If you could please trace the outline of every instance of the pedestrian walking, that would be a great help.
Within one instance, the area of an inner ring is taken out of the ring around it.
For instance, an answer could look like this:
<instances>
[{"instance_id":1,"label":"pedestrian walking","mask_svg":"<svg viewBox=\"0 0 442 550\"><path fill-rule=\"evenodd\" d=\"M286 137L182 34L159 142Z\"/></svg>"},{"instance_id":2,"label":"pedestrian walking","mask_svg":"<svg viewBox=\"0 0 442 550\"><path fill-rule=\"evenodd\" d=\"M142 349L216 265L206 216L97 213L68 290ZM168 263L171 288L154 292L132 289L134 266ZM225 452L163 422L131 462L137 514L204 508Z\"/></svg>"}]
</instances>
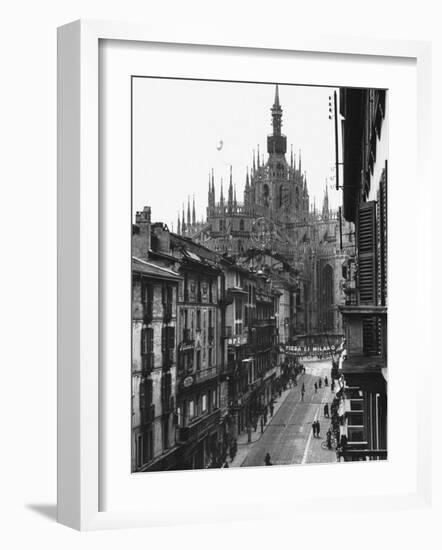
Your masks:
<instances>
[{"instance_id":1,"label":"pedestrian walking","mask_svg":"<svg viewBox=\"0 0 442 550\"><path fill-rule=\"evenodd\" d=\"M324 417L329 418L329 407L327 402L324 406Z\"/></svg>"},{"instance_id":2,"label":"pedestrian walking","mask_svg":"<svg viewBox=\"0 0 442 550\"><path fill-rule=\"evenodd\" d=\"M265 460L264 461L266 466L272 466L271 458L269 453L268 452L265 456Z\"/></svg>"},{"instance_id":3,"label":"pedestrian walking","mask_svg":"<svg viewBox=\"0 0 442 550\"><path fill-rule=\"evenodd\" d=\"M322 378L319 378L318 385L319 385L319 389L321 389L322 385Z\"/></svg>"},{"instance_id":4,"label":"pedestrian walking","mask_svg":"<svg viewBox=\"0 0 442 550\"><path fill-rule=\"evenodd\" d=\"M271 417L273 417L274 409L273 400L270 404L270 413Z\"/></svg>"},{"instance_id":5,"label":"pedestrian walking","mask_svg":"<svg viewBox=\"0 0 442 550\"><path fill-rule=\"evenodd\" d=\"M261 433L263 433L264 429L264 419L262 415L260 421Z\"/></svg>"},{"instance_id":6,"label":"pedestrian walking","mask_svg":"<svg viewBox=\"0 0 442 550\"><path fill-rule=\"evenodd\" d=\"M301 391L301 399L303 402L304 398L305 391L304 387Z\"/></svg>"},{"instance_id":7,"label":"pedestrian walking","mask_svg":"<svg viewBox=\"0 0 442 550\"><path fill-rule=\"evenodd\" d=\"M315 393L317 393L318 387L317 383L315 381L314 385Z\"/></svg>"},{"instance_id":8,"label":"pedestrian walking","mask_svg":"<svg viewBox=\"0 0 442 550\"><path fill-rule=\"evenodd\" d=\"M302 386L302 390L300 391L305 392L305 385L303 382Z\"/></svg>"},{"instance_id":9,"label":"pedestrian walking","mask_svg":"<svg viewBox=\"0 0 442 550\"><path fill-rule=\"evenodd\" d=\"M328 386L328 379L326 375L324 382L326 387Z\"/></svg>"},{"instance_id":10,"label":"pedestrian walking","mask_svg":"<svg viewBox=\"0 0 442 550\"><path fill-rule=\"evenodd\" d=\"M313 437L316 437L316 421L313 421L312 423L312 427Z\"/></svg>"},{"instance_id":11,"label":"pedestrian walking","mask_svg":"<svg viewBox=\"0 0 442 550\"><path fill-rule=\"evenodd\" d=\"M331 390L333 393L335 388L335 384L334 380L332 380L331 385Z\"/></svg>"},{"instance_id":12,"label":"pedestrian walking","mask_svg":"<svg viewBox=\"0 0 442 550\"><path fill-rule=\"evenodd\" d=\"M329 428L326 435L327 439L327 448L330 449L331 449L331 431Z\"/></svg>"},{"instance_id":13,"label":"pedestrian walking","mask_svg":"<svg viewBox=\"0 0 442 550\"><path fill-rule=\"evenodd\" d=\"M320 437L320 424L318 420L316 422L316 433L317 437Z\"/></svg>"}]
</instances>

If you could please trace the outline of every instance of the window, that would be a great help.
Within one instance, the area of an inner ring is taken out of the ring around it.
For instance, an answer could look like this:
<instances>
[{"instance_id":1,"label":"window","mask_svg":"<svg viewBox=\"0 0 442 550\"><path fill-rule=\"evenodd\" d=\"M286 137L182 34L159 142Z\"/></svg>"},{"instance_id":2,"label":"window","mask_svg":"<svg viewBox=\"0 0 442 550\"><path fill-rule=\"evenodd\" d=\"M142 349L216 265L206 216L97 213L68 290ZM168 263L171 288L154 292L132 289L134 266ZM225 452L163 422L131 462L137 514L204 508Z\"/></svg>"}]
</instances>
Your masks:
<instances>
[{"instance_id":1,"label":"window","mask_svg":"<svg viewBox=\"0 0 442 550\"><path fill-rule=\"evenodd\" d=\"M146 431L144 436L143 447L144 461L148 462L152 460L154 455L153 450L153 426L152 428Z\"/></svg>"},{"instance_id":2,"label":"window","mask_svg":"<svg viewBox=\"0 0 442 550\"><path fill-rule=\"evenodd\" d=\"M201 412L203 413L207 412L207 394L203 394L201 400Z\"/></svg>"},{"instance_id":3,"label":"window","mask_svg":"<svg viewBox=\"0 0 442 550\"><path fill-rule=\"evenodd\" d=\"M217 393L215 389L212 393L212 407L215 408L217 407Z\"/></svg>"},{"instance_id":4,"label":"window","mask_svg":"<svg viewBox=\"0 0 442 550\"><path fill-rule=\"evenodd\" d=\"M239 229L240 231L244 231L244 221L245 220L241 219L239 225Z\"/></svg>"},{"instance_id":5,"label":"window","mask_svg":"<svg viewBox=\"0 0 442 550\"><path fill-rule=\"evenodd\" d=\"M242 320L242 300L238 298L235 298L235 321Z\"/></svg>"},{"instance_id":6,"label":"window","mask_svg":"<svg viewBox=\"0 0 442 550\"><path fill-rule=\"evenodd\" d=\"M167 450L169 446L169 416L168 416L162 420L162 442L163 450Z\"/></svg>"},{"instance_id":7,"label":"window","mask_svg":"<svg viewBox=\"0 0 442 550\"><path fill-rule=\"evenodd\" d=\"M141 296L143 308L144 319L146 323L150 323L152 319L153 311L153 286L149 283L143 280L141 287Z\"/></svg>"},{"instance_id":8,"label":"window","mask_svg":"<svg viewBox=\"0 0 442 550\"><path fill-rule=\"evenodd\" d=\"M153 396L153 381L149 378L145 378L141 380L139 388L139 402L140 410L146 409L152 404Z\"/></svg>"},{"instance_id":9,"label":"window","mask_svg":"<svg viewBox=\"0 0 442 550\"><path fill-rule=\"evenodd\" d=\"M196 313L196 330L199 331L201 330L201 310L198 309Z\"/></svg>"},{"instance_id":10,"label":"window","mask_svg":"<svg viewBox=\"0 0 442 550\"><path fill-rule=\"evenodd\" d=\"M141 332L141 339L140 346L141 344L142 367L143 370L152 370L154 367L154 343L153 339L154 335L153 328L143 328Z\"/></svg>"},{"instance_id":11,"label":"window","mask_svg":"<svg viewBox=\"0 0 442 550\"><path fill-rule=\"evenodd\" d=\"M213 352L212 348L209 348L208 351L208 367L211 367L212 365L213 360L212 356Z\"/></svg>"},{"instance_id":12,"label":"window","mask_svg":"<svg viewBox=\"0 0 442 550\"><path fill-rule=\"evenodd\" d=\"M198 349L196 352L196 369L198 372L201 368L201 350Z\"/></svg>"},{"instance_id":13,"label":"window","mask_svg":"<svg viewBox=\"0 0 442 550\"><path fill-rule=\"evenodd\" d=\"M175 340L175 327L163 326L162 329L162 340L161 345L163 360L163 367L167 368L171 366L174 358Z\"/></svg>"},{"instance_id":14,"label":"window","mask_svg":"<svg viewBox=\"0 0 442 550\"><path fill-rule=\"evenodd\" d=\"M375 226L376 222L375 217L375 200L370 202L362 203L359 208L357 229L358 265L359 291L360 303L374 305L376 293L375 255L376 251Z\"/></svg>"},{"instance_id":15,"label":"window","mask_svg":"<svg viewBox=\"0 0 442 550\"><path fill-rule=\"evenodd\" d=\"M189 419L190 419L194 418L195 414L195 405L194 400L189 400L188 405L188 415Z\"/></svg>"},{"instance_id":16,"label":"window","mask_svg":"<svg viewBox=\"0 0 442 550\"><path fill-rule=\"evenodd\" d=\"M136 439L136 464L138 468L142 466L143 464L143 437L142 435L138 435Z\"/></svg>"}]
</instances>

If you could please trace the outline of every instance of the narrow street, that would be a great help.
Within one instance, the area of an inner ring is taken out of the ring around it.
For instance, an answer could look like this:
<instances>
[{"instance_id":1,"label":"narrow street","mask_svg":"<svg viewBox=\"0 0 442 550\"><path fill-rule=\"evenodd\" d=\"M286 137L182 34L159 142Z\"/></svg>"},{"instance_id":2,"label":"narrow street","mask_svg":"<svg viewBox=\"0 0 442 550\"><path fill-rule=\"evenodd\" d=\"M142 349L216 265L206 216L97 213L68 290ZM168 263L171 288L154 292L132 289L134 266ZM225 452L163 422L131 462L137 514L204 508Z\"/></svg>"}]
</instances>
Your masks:
<instances>
[{"instance_id":1,"label":"narrow street","mask_svg":"<svg viewBox=\"0 0 442 550\"><path fill-rule=\"evenodd\" d=\"M250 444L247 454L241 465L245 466L262 466L267 452L271 455L272 465L279 465L332 462L336 461L336 452L321 448L321 443L325 440L325 435L330 424L330 420L324 417L324 406L326 402L330 406L334 395L330 388L330 359L322 361L305 361L306 374L298 376L298 385L282 396L284 400L259 439L254 443ZM312 423L315 419L320 421L320 438L314 438L312 432ZM329 380L328 388L322 382L322 388L315 393L314 384L321 377L323 381L326 375ZM301 399L301 389L304 382L305 390L304 400Z\"/></svg>"}]
</instances>

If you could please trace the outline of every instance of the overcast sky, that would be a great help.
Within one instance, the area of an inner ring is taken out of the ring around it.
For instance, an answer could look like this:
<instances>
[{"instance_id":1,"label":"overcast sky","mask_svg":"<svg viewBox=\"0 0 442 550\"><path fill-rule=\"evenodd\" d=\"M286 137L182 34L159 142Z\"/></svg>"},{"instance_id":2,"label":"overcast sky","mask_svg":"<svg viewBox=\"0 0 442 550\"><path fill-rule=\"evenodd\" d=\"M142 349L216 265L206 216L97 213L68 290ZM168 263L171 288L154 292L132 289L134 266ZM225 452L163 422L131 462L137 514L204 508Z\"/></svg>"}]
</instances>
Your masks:
<instances>
[{"instance_id":1,"label":"overcast sky","mask_svg":"<svg viewBox=\"0 0 442 550\"><path fill-rule=\"evenodd\" d=\"M216 199L219 200L220 178L224 179L224 196L226 196L229 176L229 165L233 165L233 180L237 188L237 199L242 202L247 166L251 167L253 150L259 147L266 160L266 136L272 131L270 110L274 100L275 86L271 84L254 84L176 80L147 78L135 78L133 86L133 211L141 210L145 204L152 207L152 221L163 221L176 230L177 214L189 197L195 196L197 220L204 216L207 204L208 174L213 167L215 174ZM290 161L290 147L292 143L298 163L298 150L301 149L302 169L306 171L311 205L315 196L317 209L321 207L327 178L331 206L336 207L340 204L340 193L334 190L333 182L334 148L334 124L328 117L328 97L333 95L333 88L279 85L280 102L283 110L283 132L287 137L287 160ZM221 140L224 144L220 151L217 147Z\"/></svg>"}]
</instances>

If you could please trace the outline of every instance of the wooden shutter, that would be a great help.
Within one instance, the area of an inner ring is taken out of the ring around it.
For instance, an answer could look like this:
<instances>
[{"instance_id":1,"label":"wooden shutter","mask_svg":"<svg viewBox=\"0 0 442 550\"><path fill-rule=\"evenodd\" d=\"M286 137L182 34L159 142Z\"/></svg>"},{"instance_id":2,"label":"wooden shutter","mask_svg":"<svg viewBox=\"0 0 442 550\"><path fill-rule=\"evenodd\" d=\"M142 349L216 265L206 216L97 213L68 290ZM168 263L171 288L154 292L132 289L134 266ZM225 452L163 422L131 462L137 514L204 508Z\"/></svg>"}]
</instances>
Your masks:
<instances>
[{"instance_id":1,"label":"wooden shutter","mask_svg":"<svg viewBox=\"0 0 442 550\"><path fill-rule=\"evenodd\" d=\"M146 382L146 387L147 385L146 392L146 400L148 405L150 406L153 402L153 383L152 379L147 379Z\"/></svg>"},{"instance_id":2,"label":"wooden shutter","mask_svg":"<svg viewBox=\"0 0 442 550\"><path fill-rule=\"evenodd\" d=\"M175 327L168 327L168 345L169 349L173 350L175 347Z\"/></svg>"},{"instance_id":3,"label":"wooden shutter","mask_svg":"<svg viewBox=\"0 0 442 550\"><path fill-rule=\"evenodd\" d=\"M146 405L146 385L145 380L141 380L139 388L139 402L140 410L144 409Z\"/></svg>"},{"instance_id":4,"label":"wooden shutter","mask_svg":"<svg viewBox=\"0 0 442 550\"><path fill-rule=\"evenodd\" d=\"M147 344L146 346L147 340L147 329L145 328L144 327L141 331L141 355L145 355L147 352Z\"/></svg>"},{"instance_id":5,"label":"wooden shutter","mask_svg":"<svg viewBox=\"0 0 442 550\"><path fill-rule=\"evenodd\" d=\"M166 351L167 333L167 327L162 326L162 332L161 349L164 356L165 351Z\"/></svg>"},{"instance_id":6,"label":"wooden shutter","mask_svg":"<svg viewBox=\"0 0 442 550\"><path fill-rule=\"evenodd\" d=\"M153 328L149 328L148 331L148 340L147 344L148 348L148 352L151 353L154 351L154 333Z\"/></svg>"},{"instance_id":7,"label":"wooden shutter","mask_svg":"<svg viewBox=\"0 0 442 550\"><path fill-rule=\"evenodd\" d=\"M368 201L359 205L357 236L358 240L358 280L360 304L365 305L374 305L376 302L376 219L375 215L376 209L376 201Z\"/></svg>"}]
</instances>

